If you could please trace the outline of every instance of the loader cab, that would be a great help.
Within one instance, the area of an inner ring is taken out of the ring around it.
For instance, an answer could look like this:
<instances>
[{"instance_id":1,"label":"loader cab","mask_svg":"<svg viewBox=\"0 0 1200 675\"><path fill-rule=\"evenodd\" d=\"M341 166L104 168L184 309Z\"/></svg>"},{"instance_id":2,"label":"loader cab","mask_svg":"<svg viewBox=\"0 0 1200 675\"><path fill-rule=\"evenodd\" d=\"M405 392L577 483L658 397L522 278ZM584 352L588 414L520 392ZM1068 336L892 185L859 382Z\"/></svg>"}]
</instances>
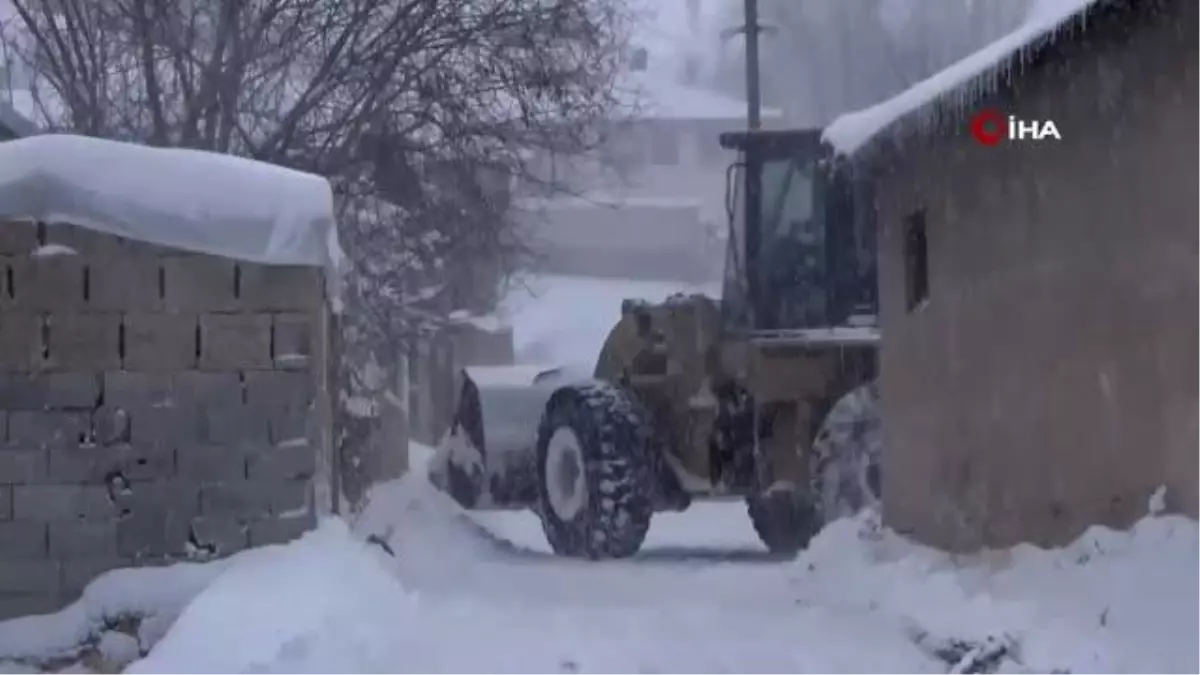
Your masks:
<instances>
[{"instance_id":1,"label":"loader cab","mask_svg":"<svg viewBox=\"0 0 1200 675\"><path fill-rule=\"evenodd\" d=\"M871 209L855 208L855 204L865 204L863 186L855 183L849 164L834 157L820 139L821 130L758 130L721 134L721 147L738 151L738 159L726 173L726 205L730 226L722 303L728 325L737 329L772 332L845 325L852 317L875 316L874 229L865 217Z\"/></svg>"}]
</instances>

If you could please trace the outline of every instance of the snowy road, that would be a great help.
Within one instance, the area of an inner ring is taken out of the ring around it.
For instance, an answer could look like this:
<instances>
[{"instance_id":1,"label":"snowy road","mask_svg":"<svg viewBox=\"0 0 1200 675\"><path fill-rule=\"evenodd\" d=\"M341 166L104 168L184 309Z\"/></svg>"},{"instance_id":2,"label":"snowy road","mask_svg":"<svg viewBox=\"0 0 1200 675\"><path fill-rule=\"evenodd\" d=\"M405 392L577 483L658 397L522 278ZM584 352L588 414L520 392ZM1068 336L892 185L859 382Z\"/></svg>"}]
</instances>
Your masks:
<instances>
[{"instance_id":1,"label":"snowy road","mask_svg":"<svg viewBox=\"0 0 1200 675\"><path fill-rule=\"evenodd\" d=\"M815 607L803 601L803 589L793 585L794 566L748 555L752 547L722 549L719 540L695 548L671 534L671 520L661 523L644 559L600 564L558 559L477 530L478 524L439 496L407 480L378 493L368 516L356 526L360 534L388 532L395 559L372 547L357 550L342 543L343 531L329 527L311 542L292 545L288 564L273 560L272 570L293 570L287 576L249 565L218 580L187 612L150 658L136 666L134 672L162 672L186 663L192 671L329 672L864 672L933 671L945 669L916 648L898 620L849 608ZM488 517L491 532L521 540L531 533L524 513ZM240 625L263 625L268 635L213 634L213 624L236 613ZM247 596L281 601L302 587L305 601L247 602ZM223 646L218 652L207 648L216 638ZM741 549L749 560L730 560Z\"/></svg>"},{"instance_id":2,"label":"snowy road","mask_svg":"<svg viewBox=\"0 0 1200 675\"><path fill-rule=\"evenodd\" d=\"M958 640L980 645L989 637L1015 644L1002 671L1194 672L1196 665L1197 532L1195 524L1179 518L1146 519L1131 535L1095 530L1064 551L1014 550L964 562L909 544L865 521L844 521L826 529L797 561L776 562L756 553L737 504L721 504L657 521L645 555L636 560L595 563L554 558L545 553L535 520L523 513L468 515L414 476L379 489L353 533L335 520L297 544L246 553L189 605L168 635L129 672L706 672L946 672L954 655L935 656L934 650ZM395 556L362 541L371 533L385 538Z\"/></svg>"},{"instance_id":3,"label":"snowy road","mask_svg":"<svg viewBox=\"0 0 1200 675\"><path fill-rule=\"evenodd\" d=\"M656 515L651 529L636 559L639 563L647 564L657 562L669 563L688 562L698 564L733 561L772 564L776 562L767 552L754 533L741 500L726 502L697 502L685 513L666 512ZM479 512L469 514L469 518L497 539L509 542L522 549L542 555L551 555L538 518L532 512Z\"/></svg>"},{"instance_id":4,"label":"snowy road","mask_svg":"<svg viewBox=\"0 0 1200 675\"><path fill-rule=\"evenodd\" d=\"M696 512L658 519L644 553L635 560L598 563L558 559L548 554L536 519L529 513L475 514L446 518L453 507L434 495L417 499L398 487L394 497L409 517L396 530L411 535L394 539L402 577L412 592L437 600L437 610L421 615L428 634L450 636L476 648L447 651L444 638L425 650L429 655L419 668L435 671L492 669L500 671L679 672L882 671L930 669L934 665L889 621L871 619L853 611L838 612L804 606L800 592L788 588L792 566L768 560L753 535L740 504L711 504ZM839 636L839 640L816 640L802 649L803 635ZM861 635L874 646L868 650L844 636ZM412 541L413 530L424 532L425 541ZM361 524L377 532L383 522ZM400 512L398 504L385 511Z\"/></svg>"}]
</instances>

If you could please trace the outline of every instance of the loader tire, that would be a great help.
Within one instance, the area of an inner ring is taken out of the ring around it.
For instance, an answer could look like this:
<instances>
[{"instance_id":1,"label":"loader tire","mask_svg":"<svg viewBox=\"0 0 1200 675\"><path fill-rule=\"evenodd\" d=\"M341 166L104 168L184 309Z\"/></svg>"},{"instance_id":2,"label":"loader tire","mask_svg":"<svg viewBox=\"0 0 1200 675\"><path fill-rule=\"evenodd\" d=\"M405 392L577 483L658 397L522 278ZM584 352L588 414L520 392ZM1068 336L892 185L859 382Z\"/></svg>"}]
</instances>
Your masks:
<instances>
[{"instance_id":1,"label":"loader tire","mask_svg":"<svg viewBox=\"0 0 1200 675\"><path fill-rule=\"evenodd\" d=\"M548 543L557 555L595 559L624 558L636 553L645 539L653 512L651 499L653 482L651 436L644 410L630 394L619 387L600 381L559 388L548 401L539 427L537 443L538 511Z\"/></svg>"},{"instance_id":2,"label":"loader tire","mask_svg":"<svg viewBox=\"0 0 1200 675\"><path fill-rule=\"evenodd\" d=\"M772 554L783 556L794 556L806 547L821 526L820 516L809 494L788 484L778 484L765 492L747 498L747 510L753 526L760 539Z\"/></svg>"}]
</instances>

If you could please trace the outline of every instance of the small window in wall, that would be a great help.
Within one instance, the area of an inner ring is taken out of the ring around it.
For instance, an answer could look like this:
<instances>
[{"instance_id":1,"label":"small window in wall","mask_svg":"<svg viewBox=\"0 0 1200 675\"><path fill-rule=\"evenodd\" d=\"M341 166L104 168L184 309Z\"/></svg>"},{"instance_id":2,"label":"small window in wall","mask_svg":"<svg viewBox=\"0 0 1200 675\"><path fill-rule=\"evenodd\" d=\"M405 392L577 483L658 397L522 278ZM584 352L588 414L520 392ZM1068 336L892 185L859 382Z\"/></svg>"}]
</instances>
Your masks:
<instances>
[{"instance_id":1,"label":"small window in wall","mask_svg":"<svg viewBox=\"0 0 1200 675\"><path fill-rule=\"evenodd\" d=\"M904 221L904 258L906 301L907 310L911 312L917 309L929 299L929 280L928 253L925 212L921 210L908 215Z\"/></svg>"}]
</instances>

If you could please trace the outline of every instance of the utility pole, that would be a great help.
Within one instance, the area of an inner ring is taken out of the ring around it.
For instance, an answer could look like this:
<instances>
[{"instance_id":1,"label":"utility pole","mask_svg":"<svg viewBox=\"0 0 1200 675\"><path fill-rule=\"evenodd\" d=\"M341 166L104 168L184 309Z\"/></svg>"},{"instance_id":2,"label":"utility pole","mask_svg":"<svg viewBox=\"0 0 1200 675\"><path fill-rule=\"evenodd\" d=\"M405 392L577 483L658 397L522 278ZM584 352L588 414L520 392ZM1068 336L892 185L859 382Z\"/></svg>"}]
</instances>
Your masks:
<instances>
[{"instance_id":1,"label":"utility pole","mask_svg":"<svg viewBox=\"0 0 1200 675\"><path fill-rule=\"evenodd\" d=\"M761 128L761 96L760 79L759 38L761 34L773 31L775 29L759 24L758 0L743 0L744 20L743 25L723 31L721 36L724 40L738 34L745 35L745 66L747 109L747 121L749 129L754 130Z\"/></svg>"},{"instance_id":2,"label":"utility pole","mask_svg":"<svg viewBox=\"0 0 1200 675\"><path fill-rule=\"evenodd\" d=\"M759 36L762 29L758 21L758 0L744 0L744 18L745 22L742 31L745 36L745 47L747 107L747 120L749 129L754 130L761 128L761 106L759 52Z\"/></svg>"}]
</instances>

